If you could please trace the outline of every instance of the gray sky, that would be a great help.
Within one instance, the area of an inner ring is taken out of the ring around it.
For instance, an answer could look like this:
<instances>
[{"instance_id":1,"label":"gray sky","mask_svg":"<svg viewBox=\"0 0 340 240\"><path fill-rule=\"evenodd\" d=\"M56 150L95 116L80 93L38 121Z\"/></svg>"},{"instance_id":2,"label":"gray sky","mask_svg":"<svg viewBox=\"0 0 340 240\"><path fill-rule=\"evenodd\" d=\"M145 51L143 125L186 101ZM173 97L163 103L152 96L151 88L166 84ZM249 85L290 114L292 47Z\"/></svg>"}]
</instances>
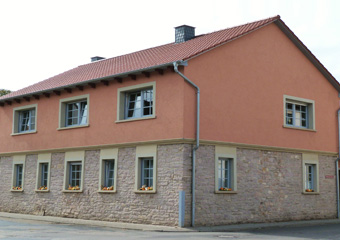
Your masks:
<instances>
[{"instance_id":1,"label":"gray sky","mask_svg":"<svg viewBox=\"0 0 340 240\"><path fill-rule=\"evenodd\" d=\"M108 58L168 43L174 41L174 27L185 24L196 27L196 34L202 34L278 15L333 75L336 79L340 80L339 58L340 54L340 0L334 0L197 0L175 0L171 1L149 0L126 0L122 1L108 0L60 0L56 1L36 0L22 0L8 1L2 0L0 4L0 29L1 33L0 44L0 89L18 90L83 64L89 63L92 56L100 56Z\"/></svg>"}]
</instances>

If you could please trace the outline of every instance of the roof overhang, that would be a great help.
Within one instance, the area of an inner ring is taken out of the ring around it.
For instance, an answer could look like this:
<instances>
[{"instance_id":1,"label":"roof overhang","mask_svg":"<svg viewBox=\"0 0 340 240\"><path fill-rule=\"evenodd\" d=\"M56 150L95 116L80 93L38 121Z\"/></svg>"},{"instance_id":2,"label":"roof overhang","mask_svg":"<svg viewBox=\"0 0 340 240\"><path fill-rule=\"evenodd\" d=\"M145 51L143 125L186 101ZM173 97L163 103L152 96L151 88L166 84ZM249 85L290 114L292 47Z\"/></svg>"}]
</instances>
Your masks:
<instances>
[{"instance_id":1,"label":"roof overhang","mask_svg":"<svg viewBox=\"0 0 340 240\"><path fill-rule=\"evenodd\" d=\"M170 67L173 68L173 62L163 64L154 66L135 70L131 71L103 77L84 81L77 83L67 85L59 86L61 87L52 88L40 91L33 92L26 94L0 99L0 106L4 106L7 102L12 102L12 101L30 98L36 96L40 96L46 94L50 94L58 91L62 91L66 89L71 89L76 88L80 86L85 86L87 85L100 83L110 81L114 81L128 77L140 75L150 73L155 71L159 71L162 75L163 74L162 70L163 71Z\"/></svg>"}]
</instances>

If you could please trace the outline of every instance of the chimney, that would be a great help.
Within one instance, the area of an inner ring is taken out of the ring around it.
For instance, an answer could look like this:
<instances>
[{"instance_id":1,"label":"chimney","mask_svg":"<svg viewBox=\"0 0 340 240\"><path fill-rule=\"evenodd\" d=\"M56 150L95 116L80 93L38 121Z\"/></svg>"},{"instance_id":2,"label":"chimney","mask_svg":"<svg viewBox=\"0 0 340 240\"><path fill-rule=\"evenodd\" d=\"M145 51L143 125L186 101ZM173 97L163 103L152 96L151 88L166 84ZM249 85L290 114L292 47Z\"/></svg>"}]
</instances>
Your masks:
<instances>
[{"instance_id":1,"label":"chimney","mask_svg":"<svg viewBox=\"0 0 340 240\"><path fill-rule=\"evenodd\" d=\"M180 25L182 26L175 27L175 43L181 43L192 39L195 38L195 27L193 27L186 25Z\"/></svg>"},{"instance_id":2,"label":"chimney","mask_svg":"<svg viewBox=\"0 0 340 240\"><path fill-rule=\"evenodd\" d=\"M104 57L96 56L95 57L91 57L91 62L94 62L105 59Z\"/></svg>"}]
</instances>

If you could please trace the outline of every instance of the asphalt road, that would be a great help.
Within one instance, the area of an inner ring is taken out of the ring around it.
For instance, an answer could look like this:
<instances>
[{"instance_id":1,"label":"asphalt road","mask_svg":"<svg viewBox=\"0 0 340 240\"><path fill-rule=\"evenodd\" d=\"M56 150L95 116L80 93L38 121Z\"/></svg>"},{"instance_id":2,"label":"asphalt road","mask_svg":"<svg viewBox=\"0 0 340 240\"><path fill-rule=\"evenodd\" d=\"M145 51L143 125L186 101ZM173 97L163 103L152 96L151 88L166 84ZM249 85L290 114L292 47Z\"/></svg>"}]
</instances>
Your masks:
<instances>
[{"instance_id":1,"label":"asphalt road","mask_svg":"<svg viewBox=\"0 0 340 240\"><path fill-rule=\"evenodd\" d=\"M281 240L285 239L290 240L315 239L336 240L340 240L340 224L332 224L316 226L302 227L289 227L279 228L261 229L244 232L159 232L139 231L94 227L82 225L77 225L59 224L46 222L27 220L23 220L0 218L0 239L30 239L45 240L50 239L57 240L61 239L84 240L98 240L111 239L116 240L121 239L125 240L146 239L185 239L204 240L211 239L222 240L226 239L249 240L277 240Z\"/></svg>"}]
</instances>

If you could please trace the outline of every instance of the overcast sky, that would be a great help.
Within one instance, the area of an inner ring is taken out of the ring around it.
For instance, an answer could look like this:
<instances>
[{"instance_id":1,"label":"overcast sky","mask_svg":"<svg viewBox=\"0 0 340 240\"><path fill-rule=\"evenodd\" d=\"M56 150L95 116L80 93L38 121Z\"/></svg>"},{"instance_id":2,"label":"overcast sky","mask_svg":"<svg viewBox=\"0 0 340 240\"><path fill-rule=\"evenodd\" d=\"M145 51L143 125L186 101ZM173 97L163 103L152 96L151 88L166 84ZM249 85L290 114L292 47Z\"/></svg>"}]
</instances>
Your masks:
<instances>
[{"instance_id":1,"label":"overcast sky","mask_svg":"<svg viewBox=\"0 0 340 240\"><path fill-rule=\"evenodd\" d=\"M60 0L56 1L36 0L22 0L8 1L2 0L0 4L0 29L1 33L0 44L0 89L18 90L83 64L89 63L92 56L112 57L172 42L174 41L174 27L185 24L196 27L196 34L202 34L278 15L333 75L336 79L340 81L340 0L334 0L197 0L166 1L156 0L125 0L121 1L111 0Z\"/></svg>"}]
</instances>

